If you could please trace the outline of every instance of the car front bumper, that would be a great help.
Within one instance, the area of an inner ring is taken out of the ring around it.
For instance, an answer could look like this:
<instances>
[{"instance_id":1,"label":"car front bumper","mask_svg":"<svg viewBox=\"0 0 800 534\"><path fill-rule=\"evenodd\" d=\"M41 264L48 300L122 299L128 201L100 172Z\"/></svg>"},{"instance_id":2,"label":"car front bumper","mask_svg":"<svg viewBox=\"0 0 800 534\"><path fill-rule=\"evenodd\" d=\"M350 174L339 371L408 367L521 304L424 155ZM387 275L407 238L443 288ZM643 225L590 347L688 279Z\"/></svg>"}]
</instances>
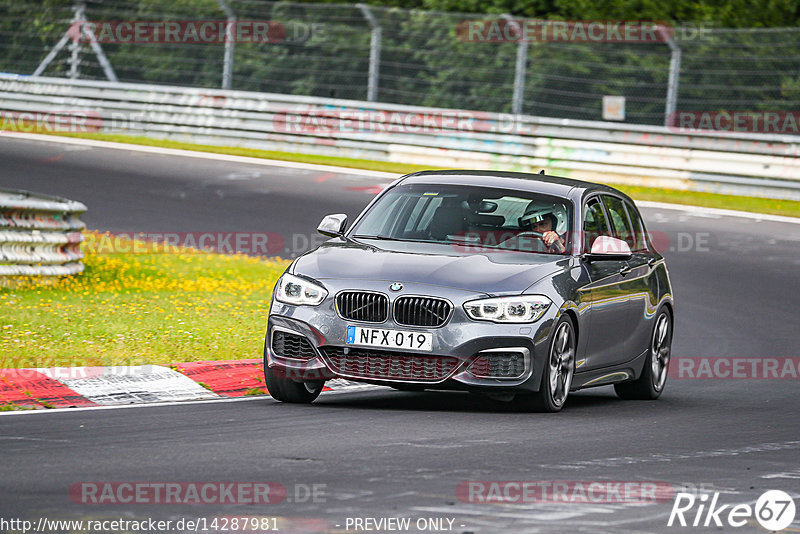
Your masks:
<instances>
[{"instance_id":1,"label":"car front bumper","mask_svg":"<svg viewBox=\"0 0 800 534\"><path fill-rule=\"evenodd\" d=\"M522 324L501 324L469 319L463 308L463 303L486 295L449 289L443 294L429 287L407 287L405 293L421 294L446 298L453 303L453 313L443 326L434 328L399 325L390 316L384 323L362 323L345 319L338 315L334 305L333 291L319 306L292 306L273 300L268 320L265 344L265 364L278 374L299 381L324 380L338 378L378 384L434 389L484 391L535 392L539 387L549 347L550 333L559 309L553 304L537 322ZM432 351L428 352L371 347L345 344L348 325L395 330L429 332L433 337ZM388 372L387 368L369 363L376 360L360 360L360 365L338 366L331 353L351 357L358 351L380 354L381 360L413 367L418 362L430 362L430 368L436 367L434 361L448 360L447 369L434 377L408 374L399 377ZM273 348L274 333L279 331L304 337L313 346L314 356L310 358L292 358L279 355ZM520 373L513 376L493 376L475 361L484 356L505 357L513 353L524 359L524 365ZM359 290L372 290L386 287L386 282L377 282L373 288L359 280ZM346 281L340 281L336 290L351 288ZM328 291L332 282L325 280ZM389 295L390 299L401 295Z\"/></svg>"}]
</instances>

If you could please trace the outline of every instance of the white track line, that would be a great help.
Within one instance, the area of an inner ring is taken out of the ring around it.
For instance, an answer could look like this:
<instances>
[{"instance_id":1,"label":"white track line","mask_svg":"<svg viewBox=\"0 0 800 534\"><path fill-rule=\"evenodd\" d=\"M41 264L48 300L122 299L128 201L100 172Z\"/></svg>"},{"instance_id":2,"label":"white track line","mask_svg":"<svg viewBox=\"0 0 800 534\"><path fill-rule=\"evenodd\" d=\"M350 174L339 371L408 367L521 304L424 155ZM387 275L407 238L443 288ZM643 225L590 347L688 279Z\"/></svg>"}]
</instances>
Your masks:
<instances>
[{"instance_id":1,"label":"white track line","mask_svg":"<svg viewBox=\"0 0 800 534\"><path fill-rule=\"evenodd\" d=\"M172 156L189 157L202 159L268 166L274 166L348 174L389 179L397 179L401 174L342 167L286 161L197 151L177 149L86 139L13 132L0 132L0 139L7 137L17 139L94 147L101 148L141 152Z\"/></svg>"},{"instance_id":2,"label":"white track line","mask_svg":"<svg viewBox=\"0 0 800 534\"><path fill-rule=\"evenodd\" d=\"M0 417L19 415L36 415L60 413L61 414L87 411L108 410L176 406L182 406L198 404L221 403L241 402L259 400L271 400L273 404L280 403L268 395L250 395L250 396L230 398L225 397L195 400L143 403L136 403L121 405L105 405L74 407L59 407L51 409L25 409L0 412ZM347 386L340 389L322 392L320 396L327 396L335 394L355 393L379 390L394 391L385 387L366 384Z\"/></svg>"},{"instance_id":3,"label":"white track line","mask_svg":"<svg viewBox=\"0 0 800 534\"><path fill-rule=\"evenodd\" d=\"M397 179L399 174L353 168L294 162L187 150L165 148L96 140L14 132L0 132L0 140L4 137L18 139L102 148L142 152L173 156L188 157L237 163L313 170L387 179ZM636 205L649 208L679 210L691 213L745 218L763 221L800 224L800 218L762 214L732 210L637 200Z\"/></svg>"},{"instance_id":4,"label":"white track line","mask_svg":"<svg viewBox=\"0 0 800 534\"><path fill-rule=\"evenodd\" d=\"M636 201L636 205L643 208L662 209L677 210L700 215L714 215L722 217L735 217L746 218L761 221L777 222L782 223L800 224L800 218L731 210L725 209L666 203L647 201Z\"/></svg>"}]
</instances>

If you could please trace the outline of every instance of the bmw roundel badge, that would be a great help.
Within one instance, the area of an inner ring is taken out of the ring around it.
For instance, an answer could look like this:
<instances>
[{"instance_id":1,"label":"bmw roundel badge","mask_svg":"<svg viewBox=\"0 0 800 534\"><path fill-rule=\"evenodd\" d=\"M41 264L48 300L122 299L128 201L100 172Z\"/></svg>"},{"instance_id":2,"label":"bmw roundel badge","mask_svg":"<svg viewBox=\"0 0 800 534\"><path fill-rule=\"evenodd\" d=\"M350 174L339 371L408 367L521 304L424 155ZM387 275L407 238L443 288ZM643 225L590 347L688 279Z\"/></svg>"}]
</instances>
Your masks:
<instances>
[{"instance_id":1,"label":"bmw roundel badge","mask_svg":"<svg viewBox=\"0 0 800 534\"><path fill-rule=\"evenodd\" d=\"M393 291L399 291L403 288L403 284L399 282L393 282L389 287L390 290Z\"/></svg>"}]
</instances>

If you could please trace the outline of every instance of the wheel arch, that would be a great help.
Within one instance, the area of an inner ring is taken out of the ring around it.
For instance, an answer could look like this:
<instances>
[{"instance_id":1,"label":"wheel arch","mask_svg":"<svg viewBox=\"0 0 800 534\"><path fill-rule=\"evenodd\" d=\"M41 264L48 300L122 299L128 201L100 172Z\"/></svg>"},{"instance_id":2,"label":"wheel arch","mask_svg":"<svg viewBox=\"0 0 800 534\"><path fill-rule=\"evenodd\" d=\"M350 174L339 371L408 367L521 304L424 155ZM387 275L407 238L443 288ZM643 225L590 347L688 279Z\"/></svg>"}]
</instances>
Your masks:
<instances>
[{"instance_id":1,"label":"wheel arch","mask_svg":"<svg viewBox=\"0 0 800 534\"><path fill-rule=\"evenodd\" d=\"M673 329L674 329L674 306L671 300L666 300L661 304L661 309L665 309L669 314Z\"/></svg>"},{"instance_id":2,"label":"wheel arch","mask_svg":"<svg viewBox=\"0 0 800 534\"><path fill-rule=\"evenodd\" d=\"M566 308L561 314L568 316L571 320L574 330L576 346L577 348L580 338L580 323L578 315L573 308Z\"/></svg>"}]
</instances>

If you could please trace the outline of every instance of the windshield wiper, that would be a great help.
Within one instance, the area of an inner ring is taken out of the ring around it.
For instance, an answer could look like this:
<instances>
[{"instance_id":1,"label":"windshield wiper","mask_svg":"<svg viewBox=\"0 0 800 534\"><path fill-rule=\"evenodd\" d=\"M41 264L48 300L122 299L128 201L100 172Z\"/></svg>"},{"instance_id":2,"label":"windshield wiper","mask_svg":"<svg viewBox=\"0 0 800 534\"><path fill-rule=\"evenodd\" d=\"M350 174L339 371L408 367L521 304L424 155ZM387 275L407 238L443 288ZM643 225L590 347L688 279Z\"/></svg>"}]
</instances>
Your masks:
<instances>
[{"instance_id":1,"label":"windshield wiper","mask_svg":"<svg viewBox=\"0 0 800 534\"><path fill-rule=\"evenodd\" d=\"M378 235L354 235L349 237L351 237L352 238L371 239L380 240L401 241L403 241L399 239L386 236Z\"/></svg>"},{"instance_id":2,"label":"windshield wiper","mask_svg":"<svg viewBox=\"0 0 800 534\"><path fill-rule=\"evenodd\" d=\"M448 242L428 240L414 239L406 239L377 235L354 235L348 237L353 238L370 239L392 241L398 242L417 243L449 244Z\"/></svg>"}]
</instances>

